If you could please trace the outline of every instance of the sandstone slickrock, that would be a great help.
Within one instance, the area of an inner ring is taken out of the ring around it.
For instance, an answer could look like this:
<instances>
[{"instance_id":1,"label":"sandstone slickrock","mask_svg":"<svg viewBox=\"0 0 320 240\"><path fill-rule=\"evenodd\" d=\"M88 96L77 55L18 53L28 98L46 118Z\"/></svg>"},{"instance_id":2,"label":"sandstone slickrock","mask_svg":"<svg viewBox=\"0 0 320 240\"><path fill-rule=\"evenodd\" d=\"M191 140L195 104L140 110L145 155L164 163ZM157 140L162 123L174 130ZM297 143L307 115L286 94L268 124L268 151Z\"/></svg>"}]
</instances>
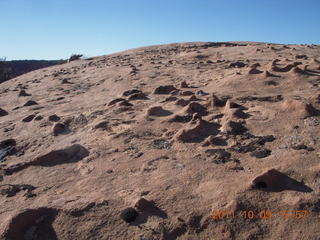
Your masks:
<instances>
[{"instance_id":1,"label":"sandstone slickrock","mask_svg":"<svg viewBox=\"0 0 320 240\"><path fill-rule=\"evenodd\" d=\"M319 94L320 78L319 63L320 47L316 45L288 45L245 42L227 42L221 43L195 42L152 46L61 64L31 72L0 84L0 106L5 112L0 121L0 239L115 239L120 240L167 239L318 239L320 221L318 217L320 208L318 195L319 171L320 99ZM266 210L308 210L308 216L298 220L294 211L290 220L275 215L269 220L259 219L259 212ZM228 206L235 209L236 218L211 219L208 206L223 214ZM243 211L256 213L254 220L244 219ZM40 103L27 107L22 107L28 100ZM130 206L133 210L122 217L121 212ZM34 114L33 121L24 122L20 120ZM249 70L260 71L264 73L248 74ZM295 58L305 54L307 58ZM55 114L60 118L50 117Z\"/></svg>"}]
</instances>

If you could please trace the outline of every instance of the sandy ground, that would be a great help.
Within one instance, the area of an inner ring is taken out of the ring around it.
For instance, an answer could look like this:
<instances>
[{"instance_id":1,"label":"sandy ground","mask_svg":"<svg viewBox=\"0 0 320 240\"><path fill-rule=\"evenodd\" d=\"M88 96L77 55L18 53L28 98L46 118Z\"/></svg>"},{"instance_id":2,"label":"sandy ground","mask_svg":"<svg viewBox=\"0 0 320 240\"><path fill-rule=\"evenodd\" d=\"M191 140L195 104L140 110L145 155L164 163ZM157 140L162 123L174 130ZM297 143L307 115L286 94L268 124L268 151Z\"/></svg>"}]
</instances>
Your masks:
<instances>
[{"instance_id":1,"label":"sandy ground","mask_svg":"<svg viewBox=\"0 0 320 240\"><path fill-rule=\"evenodd\" d=\"M320 235L320 153L319 149L320 99L320 45L287 45L246 42L224 43L183 43L139 48L111 55L76 61L31 72L4 83L0 84L0 228L1 239L105 239L164 240L201 239L289 239L318 240Z\"/></svg>"}]
</instances>

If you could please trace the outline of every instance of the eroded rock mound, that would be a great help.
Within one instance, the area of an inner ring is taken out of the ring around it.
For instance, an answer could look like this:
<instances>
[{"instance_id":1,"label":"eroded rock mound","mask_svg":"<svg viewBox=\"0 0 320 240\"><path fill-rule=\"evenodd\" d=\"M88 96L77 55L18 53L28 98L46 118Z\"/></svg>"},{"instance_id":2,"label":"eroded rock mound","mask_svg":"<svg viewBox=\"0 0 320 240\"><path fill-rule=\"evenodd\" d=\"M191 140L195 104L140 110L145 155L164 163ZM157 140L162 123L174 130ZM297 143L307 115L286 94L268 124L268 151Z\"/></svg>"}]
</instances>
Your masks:
<instances>
[{"instance_id":1,"label":"eroded rock mound","mask_svg":"<svg viewBox=\"0 0 320 240\"><path fill-rule=\"evenodd\" d=\"M297 180L291 178L284 174L273 168L269 170L257 177L252 181L251 188L256 189L273 192L278 192L286 190L297 191L305 192L309 192L314 191L303 183L296 181Z\"/></svg>"},{"instance_id":2,"label":"eroded rock mound","mask_svg":"<svg viewBox=\"0 0 320 240\"><path fill-rule=\"evenodd\" d=\"M42 207L35 209L26 209L21 211L15 215L13 217L8 224L2 236L3 238L8 239L57 239L57 235L52 226L52 223L59 212L57 209L51 208Z\"/></svg>"},{"instance_id":3,"label":"eroded rock mound","mask_svg":"<svg viewBox=\"0 0 320 240\"><path fill-rule=\"evenodd\" d=\"M283 101L282 108L283 110L290 113L291 117L296 118L301 118L299 119L307 118L313 116L315 116L319 114L319 111L314 108L312 104L303 102L298 100L290 99Z\"/></svg>"},{"instance_id":4,"label":"eroded rock mound","mask_svg":"<svg viewBox=\"0 0 320 240\"><path fill-rule=\"evenodd\" d=\"M233 120L229 118L226 118L222 120L221 126L220 130L224 133L230 134L233 135L238 135L242 134L247 131L247 128L241 123Z\"/></svg>"},{"instance_id":5,"label":"eroded rock mound","mask_svg":"<svg viewBox=\"0 0 320 240\"><path fill-rule=\"evenodd\" d=\"M219 107L223 107L225 104L225 102L217 97L215 94L213 94L209 97L208 102L208 106L212 108Z\"/></svg>"},{"instance_id":6,"label":"eroded rock mound","mask_svg":"<svg viewBox=\"0 0 320 240\"><path fill-rule=\"evenodd\" d=\"M196 102L190 102L186 107L184 110L184 113L190 115L194 115L192 114L197 113L201 115L202 116L204 116L208 114L207 109L202 105Z\"/></svg>"},{"instance_id":7,"label":"eroded rock mound","mask_svg":"<svg viewBox=\"0 0 320 240\"><path fill-rule=\"evenodd\" d=\"M204 140L206 138L211 135L217 135L219 131L218 132L219 125L217 124L211 123L201 119L199 119L194 123L189 123L189 124L186 128L181 130L177 132L175 136L175 141L185 143L190 142L200 142Z\"/></svg>"},{"instance_id":8,"label":"eroded rock mound","mask_svg":"<svg viewBox=\"0 0 320 240\"><path fill-rule=\"evenodd\" d=\"M160 106L156 106L149 108L147 111L147 115L150 116L167 116L172 114L173 113L169 111L164 109Z\"/></svg>"}]
</instances>

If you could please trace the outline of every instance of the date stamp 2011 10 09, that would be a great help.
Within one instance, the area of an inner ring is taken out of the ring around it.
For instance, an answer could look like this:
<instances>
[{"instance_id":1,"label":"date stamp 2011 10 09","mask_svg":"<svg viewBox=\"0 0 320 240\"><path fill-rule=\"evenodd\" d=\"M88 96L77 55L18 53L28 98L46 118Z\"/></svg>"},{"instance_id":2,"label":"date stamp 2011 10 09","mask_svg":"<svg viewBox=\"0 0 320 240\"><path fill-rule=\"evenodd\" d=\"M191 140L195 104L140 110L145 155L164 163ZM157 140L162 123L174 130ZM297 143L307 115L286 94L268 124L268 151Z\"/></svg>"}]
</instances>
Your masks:
<instances>
[{"instance_id":1,"label":"date stamp 2011 10 09","mask_svg":"<svg viewBox=\"0 0 320 240\"><path fill-rule=\"evenodd\" d=\"M272 211L269 209L264 209L259 211L249 210L244 210L236 212L235 211L230 209L220 210L213 209L210 214L210 217L215 220L220 220L230 218L242 218L250 220L253 219L271 219L275 217L281 217L286 219L291 218L298 219L302 219L308 216L309 212L306 210L280 210Z\"/></svg>"}]
</instances>

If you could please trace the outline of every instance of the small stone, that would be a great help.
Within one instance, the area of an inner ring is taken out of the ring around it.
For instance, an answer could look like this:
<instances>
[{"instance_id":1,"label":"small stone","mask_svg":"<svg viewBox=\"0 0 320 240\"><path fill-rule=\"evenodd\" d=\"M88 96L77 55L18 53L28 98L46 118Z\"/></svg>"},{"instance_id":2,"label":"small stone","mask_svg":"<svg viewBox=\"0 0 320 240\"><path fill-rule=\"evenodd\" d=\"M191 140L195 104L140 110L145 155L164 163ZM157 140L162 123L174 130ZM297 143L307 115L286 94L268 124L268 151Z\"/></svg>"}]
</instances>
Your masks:
<instances>
[{"instance_id":1,"label":"small stone","mask_svg":"<svg viewBox=\"0 0 320 240\"><path fill-rule=\"evenodd\" d=\"M138 212L133 208L127 208L123 210L122 210L120 214L120 218L123 220L128 223L132 222L137 218L138 214Z\"/></svg>"},{"instance_id":2,"label":"small stone","mask_svg":"<svg viewBox=\"0 0 320 240\"><path fill-rule=\"evenodd\" d=\"M194 93L191 91L183 91L179 94L182 96L192 96Z\"/></svg>"},{"instance_id":3,"label":"small stone","mask_svg":"<svg viewBox=\"0 0 320 240\"><path fill-rule=\"evenodd\" d=\"M124 92L123 92L122 96L129 96L134 94L141 93L141 91L137 89L130 89L132 90L128 90Z\"/></svg>"},{"instance_id":4,"label":"small stone","mask_svg":"<svg viewBox=\"0 0 320 240\"><path fill-rule=\"evenodd\" d=\"M39 115L40 116L36 116L34 120L38 121L43 119L43 117Z\"/></svg>"},{"instance_id":5,"label":"small stone","mask_svg":"<svg viewBox=\"0 0 320 240\"><path fill-rule=\"evenodd\" d=\"M142 156L144 153L143 152L139 152L134 158L138 158Z\"/></svg>"},{"instance_id":6,"label":"small stone","mask_svg":"<svg viewBox=\"0 0 320 240\"><path fill-rule=\"evenodd\" d=\"M52 121L56 122L60 120L60 117L55 114L54 115L50 115L48 118L49 121Z\"/></svg>"},{"instance_id":7,"label":"small stone","mask_svg":"<svg viewBox=\"0 0 320 240\"><path fill-rule=\"evenodd\" d=\"M61 123L56 123L53 127L53 135L56 136L60 134L65 133L67 129L66 125L65 125Z\"/></svg>"},{"instance_id":8,"label":"small stone","mask_svg":"<svg viewBox=\"0 0 320 240\"><path fill-rule=\"evenodd\" d=\"M31 115L30 115L26 117L23 119L21 120L24 122L30 122L34 119L35 115L33 114Z\"/></svg>"},{"instance_id":9,"label":"small stone","mask_svg":"<svg viewBox=\"0 0 320 240\"><path fill-rule=\"evenodd\" d=\"M199 90L198 92L197 90L197 94L200 96L204 96L209 95L209 93L205 93L203 90Z\"/></svg>"},{"instance_id":10,"label":"small stone","mask_svg":"<svg viewBox=\"0 0 320 240\"><path fill-rule=\"evenodd\" d=\"M253 156L257 158L264 158L270 155L271 154L271 150L267 149L259 149L261 150L257 150L251 153L251 156Z\"/></svg>"},{"instance_id":11,"label":"small stone","mask_svg":"<svg viewBox=\"0 0 320 240\"><path fill-rule=\"evenodd\" d=\"M180 163L177 163L176 166L177 168L181 169L185 168L185 165Z\"/></svg>"},{"instance_id":12,"label":"small stone","mask_svg":"<svg viewBox=\"0 0 320 240\"><path fill-rule=\"evenodd\" d=\"M26 96L30 96L32 95L25 92L27 91L23 90L20 90L19 94L18 95L19 97Z\"/></svg>"},{"instance_id":13,"label":"small stone","mask_svg":"<svg viewBox=\"0 0 320 240\"><path fill-rule=\"evenodd\" d=\"M128 97L128 101L137 100L144 100L148 99L147 95L145 93L139 92L141 93L136 93L131 95Z\"/></svg>"},{"instance_id":14,"label":"small stone","mask_svg":"<svg viewBox=\"0 0 320 240\"><path fill-rule=\"evenodd\" d=\"M108 123L107 121L101 121L99 122L92 128L96 129L107 130L109 128Z\"/></svg>"},{"instance_id":15,"label":"small stone","mask_svg":"<svg viewBox=\"0 0 320 240\"><path fill-rule=\"evenodd\" d=\"M126 99L122 98L117 98L109 102L108 106L114 105L115 104L119 102L126 101Z\"/></svg>"}]
</instances>

